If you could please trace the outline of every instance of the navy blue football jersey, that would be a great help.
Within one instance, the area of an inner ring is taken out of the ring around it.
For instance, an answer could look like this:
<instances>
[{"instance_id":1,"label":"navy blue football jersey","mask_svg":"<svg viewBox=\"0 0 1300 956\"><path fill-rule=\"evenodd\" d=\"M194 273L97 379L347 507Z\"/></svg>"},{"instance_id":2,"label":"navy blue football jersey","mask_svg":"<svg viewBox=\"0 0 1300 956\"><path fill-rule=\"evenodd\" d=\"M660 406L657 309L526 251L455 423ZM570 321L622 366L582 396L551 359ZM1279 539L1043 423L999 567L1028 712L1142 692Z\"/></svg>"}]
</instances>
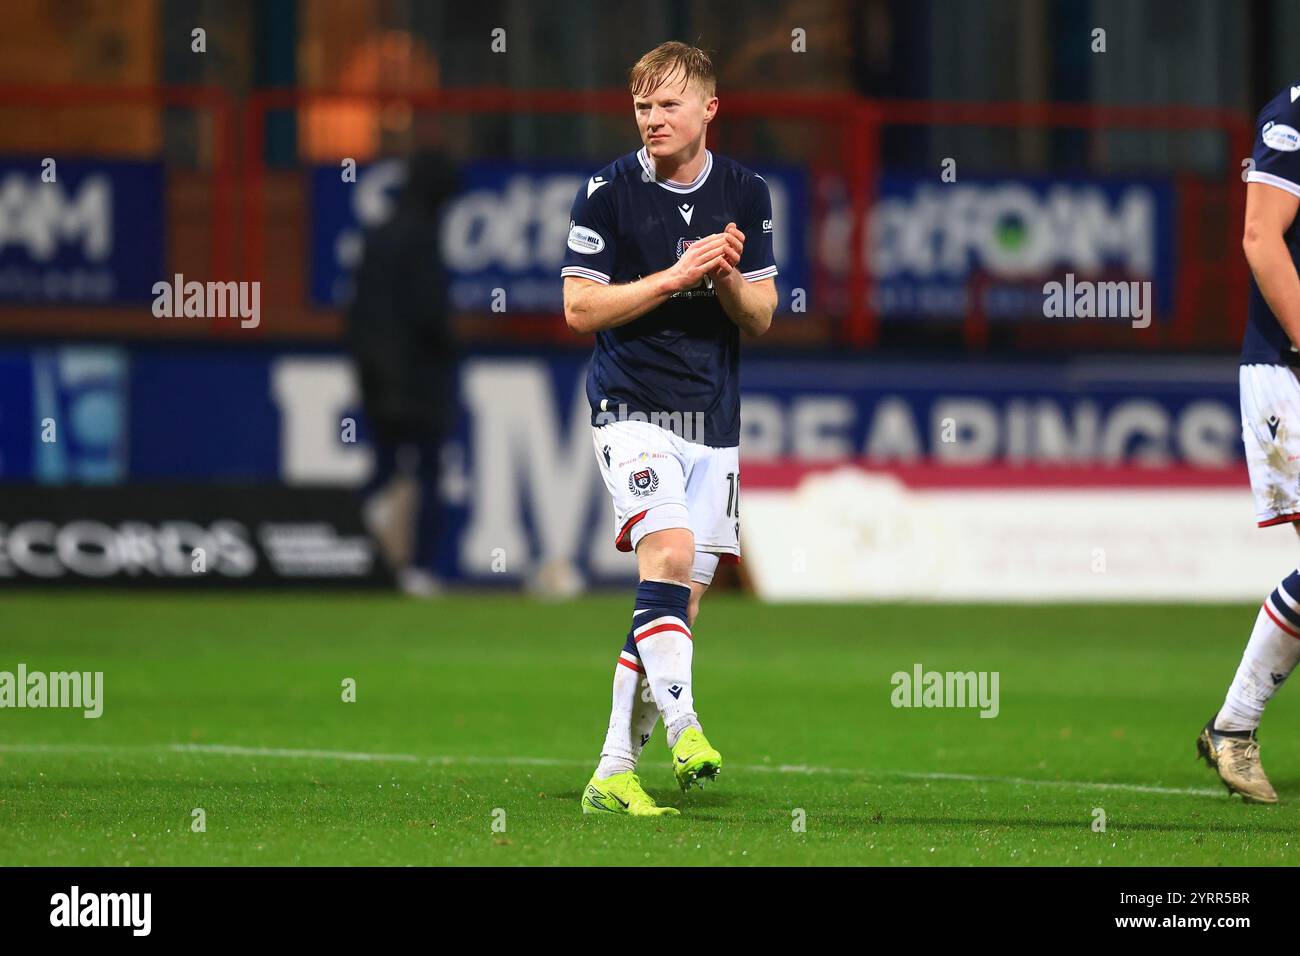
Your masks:
<instances>
[{"instance_id":1,"label":"navy blue football jersey","mask_svg":"<svg viewBox=\"0 0 1300 956\"><path fill-rule=\"evenodd\" d=\"M1257 130L1253 153L1254 167L1247 175L1247 181L1267 184L1300 197L1300 86L1292 86L1284 90L1260 111L1256 124ZM1241 364L1265 363L1270 364L1300 365L1300 356L1264 299L1252 274L1250 281L1248 316L1241 356ZM1293 261L1300 270L1300 215L1283 236Z\"/></svg>"},{"instance_id":2,"label":"navy blue football jersey","mask_svg":"<svg viewBox=\"0 0 1300 956\"><path fill-rule=\"evenodd\" d=\"M778 275L772 247L772 212L768 186L761 177L735 162L707 151L705 167L694 182L683 184L656 177L652 161L644 148L614 161L583 184L574 200L562 276L574 276L602 283L627 283L670 268L696 239L723 231L731 221L746 235L739 270L747 281L758 281ZM739 445L739 328L725 313L707 276L698 287L678 292L661 305L628 324L598 332L586 388L594 425L626 411L644 414L653 422L657 413L699 414L704 426L703 443L717 448Z\"/></svg>"}]
</instances>

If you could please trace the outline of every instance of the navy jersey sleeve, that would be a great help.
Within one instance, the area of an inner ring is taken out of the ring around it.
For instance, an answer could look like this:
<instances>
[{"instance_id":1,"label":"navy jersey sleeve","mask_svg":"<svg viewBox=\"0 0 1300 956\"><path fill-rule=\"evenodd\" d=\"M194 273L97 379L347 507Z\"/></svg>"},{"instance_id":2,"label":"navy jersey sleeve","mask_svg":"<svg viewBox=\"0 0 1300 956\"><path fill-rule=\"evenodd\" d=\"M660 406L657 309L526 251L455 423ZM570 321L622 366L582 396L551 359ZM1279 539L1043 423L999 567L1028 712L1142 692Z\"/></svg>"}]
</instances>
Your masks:
<instances>
[{"instance_id":1,"label":"navy jersey sleeve","mask_svg":"<svg viewBox=\"0 0 1300 956\"><path fill-rule=\"evenodd\" d=\"M570 225L561 275L579 277L609 285L614 273L616 250L615 206L613 200L613 186L596 176L581 185L572 207Z\"/></svg>"},{"instance_id":2,"label":"navy jersey sleeve","mask_svg":"<svg viewBox=\"0 0 1300 956\"><path fill-rule=\"evenodd\" d=\"M744 278L751 282L771 278L778 274L773 251L773 220L770 193L766 182L756 174L748 181L743 220L737 224L746 237L739 268Z\"/></svg>"},{"instance_id":3,"label":"navy jersey sleeve","mask_svg":"<svg viewBox=\"0 0 1300 956\"><path fill-rule=\"evenodd\" d=\"M1247 181L1269 184L1300 197L1300 104L1294 94L1288 102L1286 93L1260 113L1256 126L1256 136L1253 155L1254 167L1247 175Z\"/></svg>"}]
</instances>

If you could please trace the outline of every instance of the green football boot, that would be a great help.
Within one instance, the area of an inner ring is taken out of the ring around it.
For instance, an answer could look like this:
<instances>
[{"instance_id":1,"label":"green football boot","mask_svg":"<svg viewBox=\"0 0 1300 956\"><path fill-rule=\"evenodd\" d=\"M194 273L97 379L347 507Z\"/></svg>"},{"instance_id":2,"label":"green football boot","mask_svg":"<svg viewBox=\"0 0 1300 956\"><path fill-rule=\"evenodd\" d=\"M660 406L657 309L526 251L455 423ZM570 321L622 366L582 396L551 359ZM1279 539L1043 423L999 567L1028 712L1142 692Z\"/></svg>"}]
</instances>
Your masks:
<instances>
[{"instance_id":1,"label":"green football boot","mask_svg":"<svg viewBox=\"0 0 1300 956\"><path fill-rule=\"evenodd\" d=\"M645 792L637 775L632 771L623 771L602 780L594 774L584 791L581 804L583 814L606 813L639 816L671 816L680 815L680 811L672 807L661 807Z\"/></svg>"},{"instance_id":2,"label":"green football boot","mask_svg":"<svg viewBox=\"0 0 1300 956\"><path fill-rule=\"evenodd\" d=\"M693 782L703 787L703 780L714 779L720 773L722 762L721 754L709 744L702 731L694 727L690 727L682 732L672 750L674 774L682 790L687 791Z\"/></svg>"}]
</instances>

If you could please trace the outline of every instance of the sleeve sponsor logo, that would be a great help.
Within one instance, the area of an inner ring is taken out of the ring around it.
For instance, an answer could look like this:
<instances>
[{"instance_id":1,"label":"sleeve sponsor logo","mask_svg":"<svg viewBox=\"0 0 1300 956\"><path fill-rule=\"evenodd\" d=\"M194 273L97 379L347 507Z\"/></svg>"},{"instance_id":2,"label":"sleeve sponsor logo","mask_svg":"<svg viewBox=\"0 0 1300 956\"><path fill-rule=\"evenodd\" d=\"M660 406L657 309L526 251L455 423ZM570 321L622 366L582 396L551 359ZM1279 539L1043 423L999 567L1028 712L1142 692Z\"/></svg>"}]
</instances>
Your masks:
<instances>
[{"instance_id":1,"label":"sleeve sponsor logo","mask_svg":"<svg viewBox=\"0 0 1300 956\"><path fill-rule=\"evenodd\" d=\"M570 230L567 242L567 247L577 253L591 255L601 252L605 247L605 240L593 230L579 225L573 225Z\"/></svg>"},{"instance_id":2,"label":"sleeve sponsor logo","mask_svg":"<svg viewBox=\"0 0 1300 956\"><path fill-rule=\"evenodd\" d=\"M1288 125L1282 124L1269 124L1264 129L1262 138L1265 145L1275 150L1288 152L1300 150L1300 132Z\"/></svg>"}]
</instances>

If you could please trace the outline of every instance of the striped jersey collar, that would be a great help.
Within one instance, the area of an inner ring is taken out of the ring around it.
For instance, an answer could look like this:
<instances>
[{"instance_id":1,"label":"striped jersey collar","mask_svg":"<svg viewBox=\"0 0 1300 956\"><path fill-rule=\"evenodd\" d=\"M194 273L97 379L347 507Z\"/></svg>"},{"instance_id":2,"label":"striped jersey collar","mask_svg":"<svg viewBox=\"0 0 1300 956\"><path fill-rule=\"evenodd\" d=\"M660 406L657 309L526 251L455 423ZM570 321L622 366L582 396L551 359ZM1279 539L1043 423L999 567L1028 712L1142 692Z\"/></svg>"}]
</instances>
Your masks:
<instances>
[{"instance_id":1,"label":"striped jersey collar","mask_svg":"<svg viewBox=\"0 0 1300 956\"><path fill-rule=\"evenodd\" d=\"M711 171L713 163L711 150L705 149L706 157L703 169L693 182L684 184L661 178L656 175L654 164L648 154L647 148L643 146L636 154L639 162L649 179L653 179L656 183L667 190L682 194L693 192L699 188L705 182Z\"/></svg>"}]
</instances>

